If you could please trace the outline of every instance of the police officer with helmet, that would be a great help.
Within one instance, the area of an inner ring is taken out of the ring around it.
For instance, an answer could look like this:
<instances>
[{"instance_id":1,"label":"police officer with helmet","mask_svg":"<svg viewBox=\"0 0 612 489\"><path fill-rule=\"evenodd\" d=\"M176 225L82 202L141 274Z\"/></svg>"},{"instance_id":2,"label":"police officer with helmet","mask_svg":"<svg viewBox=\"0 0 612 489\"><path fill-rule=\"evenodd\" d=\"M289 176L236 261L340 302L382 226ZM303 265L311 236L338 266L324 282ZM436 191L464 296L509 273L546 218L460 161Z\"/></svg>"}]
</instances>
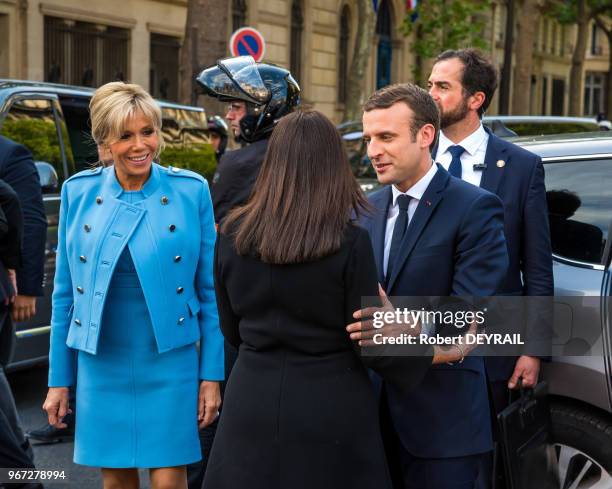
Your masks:
<instances>
[{"instance_id":1,"label":"police officer with helmet","mask_svg":"<svg viewBox=\"0 0 612 489\"><path fill-rule=\"evenodd\" d=\"M250 55L220 60L217 64L202 71L197 79L205 94L228 103L226 118L237 141L244 144L242 148L229 152L222 157L219 166L219 175L211 190L216 222L220 223L230 209L247 202L263 161L270 135L277 121L283 116L293 111L300 103L300 87L288 70L274 65L263 63L256 63Z\"/></svg>"},{"instance_id":2,"label":"police officer with helmet","mask_svg":"<svg viewBox=\"0 0 612 489\"><path fill-rule=\"evenodd\" d=\"M211 190L214 209L215 221L218 225L231 209L247 202L249 198L265 156L269 138L278 120L298 107L300 102L300 90L299 85L288 70L274 65L263 63L256 63L250 55L220 60L217 64L202 71L197 79L205 94L228 103L226 118L236 140L242 147L224 154L219 161ZM203 461L187 466L189 489L199 489L203 479L218 420L200 432ZM225 373L227 379L237 356L237 351L226 342L225 347ZM209 132L213 130L209 119Z\"/></svg>"},{"instance_id":3,"label":"police officer with helmet","mask_svg":"<svg viewBox=\"0 0 612 489\"><path fill-rule=\"evenodd\" d=\"M227 147L228 137L228 127L226 122L219 116L210 116L207 120L208 126L208 130L213 148L214 149L217 162L221 159Z\"/></svg>"}]
</instances>

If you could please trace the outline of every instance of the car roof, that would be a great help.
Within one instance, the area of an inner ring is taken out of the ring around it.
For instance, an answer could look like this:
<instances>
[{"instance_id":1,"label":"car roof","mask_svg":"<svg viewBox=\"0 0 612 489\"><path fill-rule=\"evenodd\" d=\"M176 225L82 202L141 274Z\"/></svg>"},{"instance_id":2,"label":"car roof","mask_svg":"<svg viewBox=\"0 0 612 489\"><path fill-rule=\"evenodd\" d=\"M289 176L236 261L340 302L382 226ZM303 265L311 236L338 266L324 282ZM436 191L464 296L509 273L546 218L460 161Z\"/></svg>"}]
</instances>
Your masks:
<instances>
[{"instance_id":1,"label":"car roof","mask_svg":"<svg viewBox=\"0 0 612 489\"><path fill-rule=\"evenodd\" d=\"M556 135L515 137L508 140L546 159L553 159L562 157L597 156L607 155L612 157L612 134L606 131L599 132L575 133Z\"/></svg>"},{"instance_id":2,"label":"car roof","mask_svg":"<svg viewBox=\"0 0 612 489\"><path fill-rule=\"evenodd\" d=\"M497 116L493 115L483 117L483 122L486 122L496 120L509 123L540 123L544 124L549 123L555 123L564 124L587 123L596 126L598 125L597 121L593 118L584 117L554 116L533 116L501 115Z\"/></svg>"},{"instance_id":3,"label":"car roof","mask_svg":"<svg viewBox=\"0 0 612 489\"><path fill-rule=\"evenodd\" d=\"M95 91L95 88L43 82L20 80L4 79L0 79L0 106L3 106L4 101L14 94L26 92L31 93L53 93L61 95L65 95L91 97ZM204 112L203 108L195 106L190 106L168 101L156 99L160 106L165 108L184 109L188 109L194 111L200 111Z\"/></svg>"}]
</instances>

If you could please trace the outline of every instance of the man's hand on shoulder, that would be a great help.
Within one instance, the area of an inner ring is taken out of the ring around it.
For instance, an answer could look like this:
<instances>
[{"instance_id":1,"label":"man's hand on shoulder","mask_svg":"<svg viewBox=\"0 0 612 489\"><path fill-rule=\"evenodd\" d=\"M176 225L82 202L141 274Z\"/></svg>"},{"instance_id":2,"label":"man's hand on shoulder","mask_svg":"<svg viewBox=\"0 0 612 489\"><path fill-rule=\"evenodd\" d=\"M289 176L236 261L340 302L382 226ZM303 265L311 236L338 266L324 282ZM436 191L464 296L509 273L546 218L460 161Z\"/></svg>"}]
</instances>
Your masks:
<instances>
[{"instance_id":1,"label":"man's hand on shoulder","mask_svg":"<svg viewBox=\"0 0 612 489\"><path fill-rule=\"evenodd\" d=\"M17 295L12 306L12 319L16 322L26 321L35 315L36 311L36 296Z\"/></svg>"}]
</instances>

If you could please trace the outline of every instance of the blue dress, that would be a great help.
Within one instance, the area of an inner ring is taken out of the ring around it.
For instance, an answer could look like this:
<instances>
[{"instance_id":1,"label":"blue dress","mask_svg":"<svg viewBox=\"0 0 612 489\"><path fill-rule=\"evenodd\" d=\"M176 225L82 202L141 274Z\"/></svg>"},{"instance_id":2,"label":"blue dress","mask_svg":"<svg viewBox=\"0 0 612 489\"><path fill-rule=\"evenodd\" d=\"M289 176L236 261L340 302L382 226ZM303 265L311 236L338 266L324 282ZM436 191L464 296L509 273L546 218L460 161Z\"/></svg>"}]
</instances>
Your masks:
<instances>
[{"instance_id":1,"label":"blue dress","mask_svg":"<svg viewBox=\"0 0 612 489\"><path fill-rule=\"evenodd\" d=\"M146 302L131 255L140 251L129 249L129 242L117 263L106 298L97 354L93 355L82 351L78 352L78 375L74 463L107 468L149 468L179 466L195 462L201 459L197 420L198 372L198 353L194 344L159 354ZM123 192L119 198L134 203L144 198L141 192Z\"/></svg>"}]
</instances>

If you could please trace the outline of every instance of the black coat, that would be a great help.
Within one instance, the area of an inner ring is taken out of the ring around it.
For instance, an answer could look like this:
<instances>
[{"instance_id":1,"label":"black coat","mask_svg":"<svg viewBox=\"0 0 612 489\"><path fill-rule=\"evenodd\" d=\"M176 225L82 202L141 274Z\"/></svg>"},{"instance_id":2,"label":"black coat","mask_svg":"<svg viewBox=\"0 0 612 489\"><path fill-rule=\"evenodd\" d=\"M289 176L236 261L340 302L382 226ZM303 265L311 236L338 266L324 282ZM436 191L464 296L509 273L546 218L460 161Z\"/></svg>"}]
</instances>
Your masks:
<instances>
[{"instance_id":1,"label":"black coat","mask_svg":"<svg viewBox=\"0 0 612 489\"><path fill-rule=\"evenodd\" d=\"M24 146L20 145L5 137L0 136L0 178L12 187L18 196L23 214L23 230L24 236L22 250L22 265L17 271L17 283L20 294L31 296L42 296L47 222L43 204L39 176L31 154Z\"/></svg>"},{"instance_id":2,"label":"black coat","mask_svg":"<svg viewBox=\"0 0 612 489\"><path fill-rule=\"evenodd\" d=\"M431 356L399 357L360 357L345 329L347 324L353 322L352 313L361 307L361 297L377 296L377 274L368 233L364 229L349 225L340 251L317 261L293 265L268 265L253 257L237 255L230 238L220 234L217 244L215 263L216 291L222 331L228 341L240 349L237 362L228 381L222 413L205 477L204 489L313 489L366 489L391 487L379 428L377 400L367 372L367 366L406 389L415 387L431 363Z\"/></svg>"},{"instance_id":3,"label":"black coat","mask_svg":"<svg viewBox=\"0 0 612 489\"><path fill-rule=\"evenodd\" d=\"M220 223L232 208L246 203L250 196L262 165L269 140L263 139L239 149L227 152L222 157L218 167L218 175L211 188L211 193L216 223Z\"/></svg>"}]
</instances>

